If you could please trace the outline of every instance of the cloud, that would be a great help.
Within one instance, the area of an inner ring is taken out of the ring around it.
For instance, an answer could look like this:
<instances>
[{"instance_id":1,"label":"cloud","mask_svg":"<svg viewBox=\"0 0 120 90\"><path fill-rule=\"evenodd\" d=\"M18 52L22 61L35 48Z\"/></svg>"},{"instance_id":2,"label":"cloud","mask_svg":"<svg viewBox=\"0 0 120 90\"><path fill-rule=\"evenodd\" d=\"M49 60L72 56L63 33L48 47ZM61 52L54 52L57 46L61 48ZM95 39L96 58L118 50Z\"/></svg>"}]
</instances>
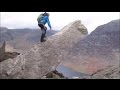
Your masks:
<instances>
[{"instance_id":1,"label":"cloud","mask_svg":"<svg viewBox=\"0 0 120 90\"><path fill-rule=\"evenodd\" d=\"M93 31L97 26L110 22L112 20L119 19L119 12L49 12L50 14L50 19L53 29L59 30L63 28L63 27L71 22L72 22L76 20L81 20L83 24L87 27L89 32ZM1 26L7 27L10 28L39 28L37 24L37 18L40 13L43 13L41 12L1 12Z\"/></svg>"}]
</instances>

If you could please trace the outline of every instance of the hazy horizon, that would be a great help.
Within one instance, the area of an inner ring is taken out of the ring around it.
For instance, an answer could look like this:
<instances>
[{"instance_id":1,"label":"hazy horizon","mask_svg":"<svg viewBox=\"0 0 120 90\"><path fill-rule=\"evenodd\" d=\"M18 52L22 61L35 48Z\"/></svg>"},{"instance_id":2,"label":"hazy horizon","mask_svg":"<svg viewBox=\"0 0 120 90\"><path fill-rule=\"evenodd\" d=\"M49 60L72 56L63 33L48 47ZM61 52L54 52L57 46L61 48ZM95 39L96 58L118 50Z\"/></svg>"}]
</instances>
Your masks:
<instances>
[{"instance_id":1,"label":"hazy horizon","mask_svg":"<svg viewBox=\"0 0 120 90\"><path fill-rule=\"evenodd\" d=\"M93 31L97 27L101 25L105 24L113 20L120 19L119 15L120 13L118 12L49 12L50 14L50 20L52 27L53 30L60 30L65 26L70 23L76 20L81 20L81 23L85 25L85 26L88 30L89 33ZM1 12L0 15L1 23L1 27L6 27L10 29L17 29L26 28L35 29L39 29L37 22L37 18L41 12ZM48 29L50 28L46 25L48 28Z\"/></svg>"}]
</instances>

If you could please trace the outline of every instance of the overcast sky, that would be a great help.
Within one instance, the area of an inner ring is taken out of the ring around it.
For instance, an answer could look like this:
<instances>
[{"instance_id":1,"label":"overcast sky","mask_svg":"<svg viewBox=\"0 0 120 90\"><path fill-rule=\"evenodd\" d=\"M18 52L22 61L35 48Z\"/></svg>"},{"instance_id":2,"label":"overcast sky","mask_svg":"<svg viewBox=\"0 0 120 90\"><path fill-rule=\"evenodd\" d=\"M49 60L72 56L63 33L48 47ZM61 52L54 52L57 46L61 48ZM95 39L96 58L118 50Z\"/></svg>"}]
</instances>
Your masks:
<instances>
[{"instance_id":1,"label":"overcast sky","mask_svg":"<svg viewBox=\"0 0 120 90\"><path fill-rule=\"evenodd\" d=\"M63 27L71 22L75 21L76 20L81 20L83 25L85 25L89 32L93 31L97 26L110 22L111 20L115 20L120 18L120 13L118 12L49 12L50 14L50 20L52 27L52 29L57 30L59 30L63 28ZM40 13L43 13L41 12L2 12L0 13L0 17L1 21L0 24L2 27L13 28L38 28L37 22L37 18Z\"/></svg>"}]
</instances>

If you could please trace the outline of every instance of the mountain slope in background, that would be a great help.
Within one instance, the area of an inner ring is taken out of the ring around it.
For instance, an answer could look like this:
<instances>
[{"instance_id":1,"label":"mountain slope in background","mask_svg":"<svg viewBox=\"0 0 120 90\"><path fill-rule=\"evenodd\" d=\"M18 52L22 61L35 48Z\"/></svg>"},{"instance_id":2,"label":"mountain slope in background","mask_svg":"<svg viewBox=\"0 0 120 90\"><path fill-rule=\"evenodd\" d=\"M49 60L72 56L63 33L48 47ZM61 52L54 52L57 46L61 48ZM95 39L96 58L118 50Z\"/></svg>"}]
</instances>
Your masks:
<instances>
[{"instance_id":1,"label":"mountain slope in background","mask_svg":"<svg viewBox=\"0 0 120 90\"><path fill-rule=\"evenodd\" d=\"M18 50L23 50L27 49L34 44L38 43L40 40L41 34L41 30L35 29L36 30L26 28L24 29L8 29L4 27L0 27L0 47L2 45L4 41L8 41L6 42L8 46L12 47L17 50L20 49ZM46 35L49 36L53 35L58 32L53 30L52 31L48 30Z\"/></svg>"},{"instance_id":2,"label":"mountain slope in background","mask_svg":"<svg viewBox=\"0 0 120 90\"><path fill-rule=\"evenodd\" d=\"M104 25L100 26L94 30L91 34L86 37L78 42L77 44L73 46L71 50L69 51L69 55L71 55L74 57L70 57L66 63L64 61L64 65L69 67L77 71L83 72L86 73L91 74L95 72L100 69L102 69L110 65L119 65L120 59L120 27L120 20L114 20Z\"/></svg>"}]
</instances>

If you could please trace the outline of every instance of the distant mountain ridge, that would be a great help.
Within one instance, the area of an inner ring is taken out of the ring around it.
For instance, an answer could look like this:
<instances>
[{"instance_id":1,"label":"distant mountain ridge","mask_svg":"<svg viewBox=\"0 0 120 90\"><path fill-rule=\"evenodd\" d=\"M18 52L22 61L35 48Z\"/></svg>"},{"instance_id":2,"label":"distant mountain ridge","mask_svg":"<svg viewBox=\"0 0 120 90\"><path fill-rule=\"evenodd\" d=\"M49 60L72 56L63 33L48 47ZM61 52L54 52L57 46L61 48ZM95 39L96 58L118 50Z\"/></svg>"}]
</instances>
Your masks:
<instances>
[{"instance_id":1,"label":"distant mountain ridge","mask_svg":"<svg viewBox=\"0 0 120 90\"><path fill-rule=\"evenodd\" d=\"M7 41L8 43L14 47L15 47L19 49L21 49L22 47L22 49L26 48L28 44L29 47L29 44L34 44L39 42L40 40L41 34L41 30L39 29L32 29L28 28L20 29L9 29L5 27L0 27L0 45L2 45L4 41ZM49 36L53 35L54 34L58 32L54 30L52 30L52 31L48 30L46 35ZM21 44L22 43L21 47L17 46ZM26 47L24 47L24 44L27 44Z\"/></svg>"}]
</instances>

